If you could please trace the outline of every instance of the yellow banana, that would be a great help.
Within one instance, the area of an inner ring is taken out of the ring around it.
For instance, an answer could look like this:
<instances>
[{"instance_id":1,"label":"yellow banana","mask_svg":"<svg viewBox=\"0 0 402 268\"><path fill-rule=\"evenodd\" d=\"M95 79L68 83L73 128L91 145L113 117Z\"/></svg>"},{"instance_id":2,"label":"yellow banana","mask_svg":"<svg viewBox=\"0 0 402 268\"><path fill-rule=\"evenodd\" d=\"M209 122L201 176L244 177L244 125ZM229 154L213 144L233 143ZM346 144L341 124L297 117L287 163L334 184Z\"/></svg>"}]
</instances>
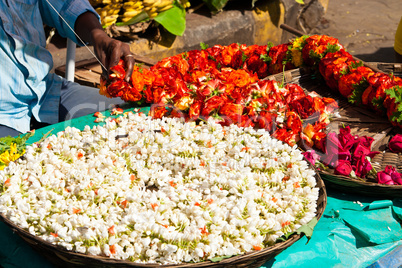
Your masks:
<instances>
[{"instance_id":1,"label":"yellow banana","mask_svg":"<svg viewBox=\"0 0 402 268\"><path fill-rule=\"evenodd\" d=\"M141 14L141 10L136 10L138 11L130 11L124 12L122 16L125 17L129 17L131 18L139 14L140 12Z\"/></svg>"},{"instance_id":2,"label":"yellow banana","mask_svg":"<svg viewBox=\"0 0 402 268\"><path fill-rule=\"evenodd\" d=\"M158 2L160 2L160 0L143 0L143 5L146 7L152 7L156 5L157 5Z\"/></svg>"},{"instance_id":3,"label":"yellow banana","mask_svg":"<svg viewBox=\"0 0 402 268\"><path fill-rule=\"evenodd\" d=\"M160 8L158 9L158 13L159 13L170 9L174 6L171 4L166 6L162 8Z\"/></svg>"},{"instance_id":4,"label":"yellow banana","mask_svg":"<svg viewBox=\"0 0 402 268\"><path fill-rule=\"evenodd\" d=\"M143 8L142 2L140 1L129 1L131 2L127 2L123 3L123 8L127 10L128 9L138 9Z\"/></svg>"}]
</instances>

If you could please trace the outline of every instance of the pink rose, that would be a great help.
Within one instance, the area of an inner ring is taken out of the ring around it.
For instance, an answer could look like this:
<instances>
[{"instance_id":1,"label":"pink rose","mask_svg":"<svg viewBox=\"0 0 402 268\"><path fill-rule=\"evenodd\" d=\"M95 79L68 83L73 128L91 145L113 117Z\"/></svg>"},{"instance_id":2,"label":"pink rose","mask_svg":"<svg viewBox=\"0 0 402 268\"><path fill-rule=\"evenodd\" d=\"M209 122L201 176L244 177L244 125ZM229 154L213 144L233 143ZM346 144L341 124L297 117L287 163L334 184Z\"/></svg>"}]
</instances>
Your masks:
<instances>
[{"instance_id":1,"label":"pink rose","mask_svg":"<svg viewBox=\"0 0 402 268\"><path fill-rule=\"evenodd\" d=\"M395 153L397 153L402 152L402 135L400 134L395 134L397 135L393 136L389 142L388 146L391 151Z\"/></svg>"},{"instance_id":2,"label":"pink rose","mask_svg":"<svg viewBox=\"0 0 402 268\"><path fill-rule=\"evenodd\" d=\"M363 137L358 137L356 140L355 144L360 144L369 149L370 151L371 147L371 146L374 140L374 138L367 136L361 136Z\"/></svg>"},{"instance_id":3,"label":"pink rose","mask_svg":"<svg viewBox=\"0 0 402 268\"><path fill-rule=\"evenodd\" d=\"M355 159L359 159L366 156L370 153L370 149L363 144L362 143L358 143L354 149L353 154L353 158Z\"/></svg>"},{"instance_id":4,"label":"pink rose","mask_svg":"<svg viewBox=\"0 0 402 268\"><path fill-rule=\"evenodd\" d=\"M314 150L310 150L302 153L307 161L311 163L314 167L316 162L316 161L320 159L320 157Z\"/></svg>"},{"instance_id":5,"label":"pink rose","mask_svg":"<svg viewBox=\"0 0 402 268\"><path fill-rule=\"evenodd\" d=\"M322 156L321 161L325 164L331 166L337 166L337 164L336 164L339 159L339 153L344 151L339 141L337 133L331 132L327 134L325 146L325 155Z\"/></svg>"},{"instance_id":6,"label":"pink rose","mask_svg":"<svg viewBox=\"0 0 402 268\"><path fill-rule=\"evenodd\" d=\"M340 129L338 137L339 137L339 140L342 146L345 150L350 150L355 142L355 138L350 132L350 127L348 126L345 127Z\"/></svg>"},{"instance_id":7,"label":"pink rose","mask_svg":"<svg viewBox=\"0 0 402 268\"><path fill-rule=\"evenodd\" d=\"M392 174L391 172L391 177L395 184L398 185L402 185L402 181L401 174L398 172L393 172Z\"/></svg>"},{"instance_id":8,"label":"pink rose","mask_svg":"<svg viewBox=\"0 0 402 268\"><path fill-rule=\"evenodd\" d=\"M393 185L402 185L401 173L397 172L396 168L390 165L387 165L383 171L377 173L377 179L378 183L382 184Z\"/></svg>"},{"instance_id":9,"label":"pink rose","mask_svg":"<svg viewBox=\"0 0 402 268\"><path fill-rule=\"evenodd\" d=\"M350 174L353 170L352 166L350 162L345 160L340 160L339 159L338 164L335 168L334 173L337 175L341 175L350 177L349 176Z\"/></svg>"},{"instance_id":10,"label":"pink rose","mask_svg":"<svg viewBox=\"0 0 402 268\"><path fill-rule=\"evenodd\" d=\"M381 171L377 173L377 181L379 184L394 185L394 182L389 174L384 171Z\"/></svg>"},{"instance_id":11,"label":"pink rose","mask_svg":"<svg viewBox=\"0 0 402 268\"><path fill-rule=\"evenodd\" d=\"M372 170L372 166L370 162L365 156L361 156L360 158L355 158L356 162L355 160L354 169L357 177L363 178Z\"/></svg>"}]
</instances>

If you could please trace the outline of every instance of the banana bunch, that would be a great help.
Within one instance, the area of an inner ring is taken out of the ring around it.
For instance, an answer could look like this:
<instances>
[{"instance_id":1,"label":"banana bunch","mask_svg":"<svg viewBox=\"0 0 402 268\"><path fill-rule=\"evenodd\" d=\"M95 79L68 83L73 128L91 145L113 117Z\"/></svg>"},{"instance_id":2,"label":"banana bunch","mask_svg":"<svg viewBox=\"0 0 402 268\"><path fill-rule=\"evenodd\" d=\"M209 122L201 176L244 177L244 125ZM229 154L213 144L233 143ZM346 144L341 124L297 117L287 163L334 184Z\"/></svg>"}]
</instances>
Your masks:
<instances>
[{"instance_id":1,"label":"banana bunch","mask_svg":"<svg viewBox=\"0 0 402 268\"><path fill-rule=\"evenodd\" d=\"M142 12L144 8L144 6L141 0L135 0L133 1L127 1L123 3L122 10L122 14L120 15L120 19L122 22L126 22L129 21L129 20Z\"/></svg>"},{"instance_id":2,"label":"banana bunch","mask_svg":"<svg viewBox=\"0 0 402 268\"><path fill-rule=\"evenodd\" d=\"M191 5L189 1L190 0L178 0L179 4L185 9L189 8Z\"/></svg>"},{"instance_id":3,"label":"banana bunch","mask_svg":"<svg viewBox=\"0 0 402 268\"><path fill-rule=\"evenodd\" d=\"M96 8L96 12L100 15L101 20L101 24L105 27L109 26L116 22L119 17L119 13L121 8L121 3L110 3L112 4L104 5L106 6Z\"/></svg>"},{"instance_id":4,"label":"banana bunch","mask_svg":"<svg viewBox=\"0 0 402 268\"><path fill-rule=\"evenodd\" d=\"M105 5L112 4L112 0L89 0L90 4L94 7L100 6L101 5Z\"/></svg>"},{"instance_id":5,"label":"banana bunch","mask_svg":"<svg viewBox=\"0 0 402 268\"><path fill-rule=\"evenodd\" d=\"M139 14L144 11L147 13L148 17L152 19L160 13L169 9L173 7L174 0L107 0L89 0L91 4L95 9L101 18L101 22L103 27L107 27L119 21L124 22L128 21ZM190 6L189 0L179 0L180 4L185 8Z\"/></svg>"},{"instance_id":6,"label":"banana bunch","mask_svg":"<svg viewBox=\"0 0 402 268\"><path fill-rule=\"evenodd\" d=\"M144 9L147 13L149 17L149 18L153 18L157 16L159 13L167 10L173 7L173 0L143 0Z\"/></svg>"}]
</instances>

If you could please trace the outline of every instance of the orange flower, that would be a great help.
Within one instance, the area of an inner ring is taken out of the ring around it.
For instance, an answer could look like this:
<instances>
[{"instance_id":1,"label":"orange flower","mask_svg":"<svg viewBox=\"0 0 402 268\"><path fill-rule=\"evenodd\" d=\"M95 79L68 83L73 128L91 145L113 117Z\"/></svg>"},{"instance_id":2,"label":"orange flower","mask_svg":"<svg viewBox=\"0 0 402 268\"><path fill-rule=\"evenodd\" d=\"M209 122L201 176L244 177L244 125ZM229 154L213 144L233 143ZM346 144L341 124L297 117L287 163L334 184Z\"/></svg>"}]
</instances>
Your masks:
<instances>
[{"instance_id":1,"label":"orange flower","mask_svg":"<svg viewBox=\"0 0 402 268\"><path fill-rule=\"evenodd\" d=\"M314 129L313 125L309 124L306 124L308 125L304 128L302 133L301 134L301 139L303 143L303 147L306 148L310 148L314 146L314 142L312 139L315 133L315 129Z\"/></svg>"},{"instance_id":2,"label":"orange flower","mask_svg":"<svg viewBox=\"0 0 402 268\"><path fill-rule=\"evenodd\" d=\"M201 113L204 117L206 117L210 116L213 111L215 111L217 112L220 108L225 103L226 99L224 96L214 96L205 101L204 106Z\"/></svg>"},{"instance_id":3,"label":"orange flower","mask_svg":"<svg viewBox=\"0 0 402 268\"><path fill-rule=\"evenodd\" d=\"M269 112L265 111L261 111L259 114L254 120L257 124L258 128L267 129L265 130L271 131L273 130L275 118L276 118L276 114Z\"/></svg>"},{"instance_id":4,"label":"orange flower","mask_svg":"<svg viewBox=\"0 0 402 268\"><path fill-rule=\"evenodd\" d=\"M114 225L112 225L112 226L108 228L108 233L113 236L114 235L116 234L114 229Z\"/></svg>"},{"instance_id":5,"label":"orange flower","mask_svg":"<svg viewBox=\"0 0 402 268\"><path fill-rule=\"evenodd\" d=\"M294 112L291 111L286 113L286 123L287 129L294 131L292 132L295 133L300 133L302 129L302 122L299 115L295 112Z\"/></svg>"},{"instance_id":6,"label":"orange flower","mask_svg":"<svg viewBox=\"0 0 402 268\"><path fill-rule=\"evenodd\" d=\"M189 69L189 65L187 61L183 58L183 54L179 54L177 55L165 58L160 61L155 65L151 68L154 69L162 69L173 68L180 72L182 75L186 74Z\"/></svg>"},{"instance_id":7,"label":"orange flower","mask_svg":"<svg viewBox=\"0 0 402 268\"><path fill-rule=\"evenodd\" d=\"M100 94L109 98L112 98L112 96L108 93L107 88L107 80L102 77L101 77L100 81L99 92Z\"/></svg>"},{"instance_id":8,"label":"orange flower","mask_svg":"<svg viewBox=\"0 0 402 268\"><path fill-rule=\"evenodd\" d=\"M175 107L179 109L180 110L185 111L189 109L191 105L194 101L194 100L189 94L185 94L179 99L175 102Z\"/></svg>"},{"instance_id":9,"label":"orange flower","mask_svg":"<svg viewBox=\"0 0 402 268\"><path fill-rule=\"evenodd\" d=\"M234 44L228 45L230 46L225 46L222 50L221 54L222 58L222 63L227 66L229 66L230 65L235 54L240 48L238 44L232 43Z\"/></svg>"},{"instance_id":10,"label":"orange flower","mask_svg":"<svg viewBox=\"0 0 402 268\"><path fill-rule=\"evenodd\" d=\"M244 107L240 104L230 103L226 103L220 108L219 113L230 117L236 118L242 115Z\"/></svg>"},{"instance_id":11,"label":"orange flower","mask_svg":"<svg viewBox=\"0 0 402 268\"><path fill-rule=\"evenodd\" d=\"M197 101L193 103L192 103L189 109L189 117L194 120L199 118L201 111L202 107L202 103L201 101Z\"/></svg>"},{"instance_id":12,"label":"orange flower","mask_svg":"<svg viewBox=\"0 0 402 268\"><path fill-rule=\"evenodd\" d=\"M124 61L120 60L119 64L114 66L110 68L111 73L109 75L109 79L112 80L116 80L114 79L120 80L124 79L126 74L124 67L123 62Z\"/></svg>"},{"instance_id":13,"label":"orange flower","mask_svg":"<svg viewBox=\"0 0 402 268\"><path fill-rule=\"evenodd\" d=\"M160 119L168 113L168 111L164 106L154 105L153 105L150 110L149 114L154 118Z\"/></svg>"},{"instance_id":14,"label":"orange flower","mask_svg":"<svg viewBox=\"0 0 402 268\"><path fill-rule=\"evenodd\" d=\"M230 73L230 74L227 80L228 83L233 83L235 86L240 87L244 87L248 85L253 81L251 78L250 74L245 71L240 69L241 70L236 70Z\"/></svg>"},{"instance_id":15,"label":"orange flower","mask_svg":"<svg viewBox=\"0 0 402 268\"><path fill-rule=\"evenodd\" d=\"M154 73L148 69L144 69L146 68L140 69L138 68L141 73L142 73L144 84L147 86L152 86L153 82L155 81L156 77Z\"/></svg>"}]
</instances>

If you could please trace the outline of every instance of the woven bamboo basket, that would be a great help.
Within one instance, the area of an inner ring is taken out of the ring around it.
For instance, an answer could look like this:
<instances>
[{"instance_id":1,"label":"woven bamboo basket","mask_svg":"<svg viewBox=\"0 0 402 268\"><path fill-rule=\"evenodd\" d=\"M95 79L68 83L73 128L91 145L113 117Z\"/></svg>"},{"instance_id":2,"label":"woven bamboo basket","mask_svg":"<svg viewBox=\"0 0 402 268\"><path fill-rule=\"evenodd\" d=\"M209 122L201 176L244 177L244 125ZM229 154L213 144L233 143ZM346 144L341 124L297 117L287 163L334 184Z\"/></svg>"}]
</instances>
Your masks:
<instances>
[{"instance_id":1,"label":"woven bamboo basket","mask_svg":"<svg viewBox=\"0 0 402 268\"><path fill-rule=\"evenodd\" d=\"M369 196L388 198L398 198L402 197L402 185L390 185L378 184L374 178L369 176L367 178L363 179L356 178L356 179L334 174L332 169L328 171L320 171L321 177L325 180L327 187L334 187L342 191L350 193L357 193ZM372 165L375 170L379 171L384 170L387 165L394 166L398 172L402 172L402 154L399 154L388 151L377 154L372 160ZM382 143L383 143L389 139L385 138Z\"/></svg>"},{"instance_id":2,"label":"woven bamboo basket","mask_svg":"<svg viewBox=\"0 0 402 268\"><path fill-rule=\"evenodd\" d=\"M325 182L328 187L335 188L340 191L348 193L359 194L367 196L386 198L388 199L399 198L402 196L402 185L387 185L379 184L376 182L372 182L368 180L356 179L344 176L339 175L335 175L331 172L325 171L320 171L320 173Z\"/></svg>"},{"instance_id":3,"label":"woven bamboo basket","mask_svg":"<svg viewBox=\"0 0 402 268\"><path fill-rule=\"evenodd\" d=\"M352 105L342 96L336 92L332 91L319 76L306 69L295 69L267 77L267 79L281 81L285 83L293 83L299 85L308 93L313 91L324 97L330 97L338 101L340 118L334 118L329 125L327 131L338 131L340 126L345 125L350 125L352 135L367 136L373 137L374 141L372 145L373 150L381 151L372 161L373 167L378 171L384 170L386 165L394 166L400 172L402 172L402 155L386 151L388 142L392 134L402 133L402 130L395 127L390 123L386 117L377 114L365 108ZM330 169L326 171L320 170L319 172L327 187L336 189L344 192L386 198L402 197L402 186L396 185L382 185L377 183L374 178L356 179L344 176L336 175ZM389 69L379 70L387 73ZM376 67L381 68L384 66L376 65Z\"/></svg>"},{"instance_id":4,"label":"woven bamboo basket","mask_svg":"<svg viewBox=\"0 0 402 268\"><path fill-rule=\"evenodd\" d=\"M167 265L155 264L148 264L136 263L128 261L99 256L93 256L69 251L63 247L55 245L31 234L27 231L19 227L0 213L0 220L4 222L14 232L24 240L36 251L57 267L116 267L161 268L199 268L203 267L224 268L256 268L262 266L264 263L273 258L301 238L303 234L292 234L285 242L279 242L274 245L258 251L254 251L224 259L219 262L206 261L197 263L187 263ZM316 173L317 188L319 188L319 197L317 201L316 219L319 220L323 214L327 203L327 198L326 189L323 181L318 173Z\"/></svg>"}]
</instances>

